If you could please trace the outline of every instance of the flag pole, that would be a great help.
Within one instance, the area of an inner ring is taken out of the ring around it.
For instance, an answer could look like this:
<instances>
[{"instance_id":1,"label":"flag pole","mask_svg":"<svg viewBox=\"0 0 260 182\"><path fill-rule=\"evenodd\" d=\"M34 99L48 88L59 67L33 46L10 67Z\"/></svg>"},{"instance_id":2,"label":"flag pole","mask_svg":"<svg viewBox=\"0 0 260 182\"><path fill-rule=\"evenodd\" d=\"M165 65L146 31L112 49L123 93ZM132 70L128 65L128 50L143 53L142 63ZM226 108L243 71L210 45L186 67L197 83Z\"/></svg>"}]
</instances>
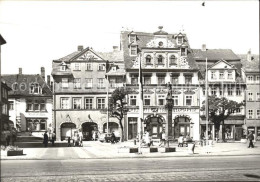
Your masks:
<instances>
[{"instance_id":1,"label":"flag pole","mask_svg":"<svg viewBox=\"0 0 260 182\"><path fill-rule=\"evenodd\" d=\"M142 67L141 69L142 64L140 63L142 63L141 58L141 53L139 53L139 84L138 82L139 86L139 110L138 127L138 133L139 145L138 152L139 154L143 153L141 152L142 136L142 128L143 112L143 93L142 76Z\"/></svg>"}]
</instances>

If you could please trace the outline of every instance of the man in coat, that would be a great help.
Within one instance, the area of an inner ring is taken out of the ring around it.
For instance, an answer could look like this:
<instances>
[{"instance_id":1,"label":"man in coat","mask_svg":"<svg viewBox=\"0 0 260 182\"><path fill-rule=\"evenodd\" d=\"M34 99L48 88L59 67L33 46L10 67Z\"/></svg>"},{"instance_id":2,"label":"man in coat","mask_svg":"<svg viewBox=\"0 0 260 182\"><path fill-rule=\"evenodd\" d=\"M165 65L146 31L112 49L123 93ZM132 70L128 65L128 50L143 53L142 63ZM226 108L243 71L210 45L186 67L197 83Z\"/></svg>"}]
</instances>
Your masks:
<instances>
[{"instance_id":1,"label":"man in coat","mask_svg":"<svg viewBox=\"0 0 260 182\"><path fill-rule=\"evenodd\" d=\"M43 143L46 148L48 145L48 138L47 131L45 131L44 136L44 138Z\"/></svg>"},{"instance_id":2,"label":"man in coat","mask_svg":"<svg viewBox=\"0 0 260 182\"><path fill-rule=\"evenodd\" d=\"M250 141L249 144L248 148L252 147L253 149L254 147L253 143L254 137L253 132L251 131L248 136L248 140Z\"/></svg>"}]
</instances>

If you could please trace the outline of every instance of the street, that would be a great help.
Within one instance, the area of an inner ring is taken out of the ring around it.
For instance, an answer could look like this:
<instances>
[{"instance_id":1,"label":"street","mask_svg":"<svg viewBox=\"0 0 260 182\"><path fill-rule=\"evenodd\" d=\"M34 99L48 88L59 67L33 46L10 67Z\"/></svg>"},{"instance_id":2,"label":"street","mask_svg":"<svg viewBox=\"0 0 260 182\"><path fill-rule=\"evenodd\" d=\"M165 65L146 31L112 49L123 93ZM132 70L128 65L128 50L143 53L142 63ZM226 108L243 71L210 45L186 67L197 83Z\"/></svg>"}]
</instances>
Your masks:
<instances>
[{"instance_id":1,"label":"street","mask_svg":"<svg viewBox=\"0 0 260 182\"><path fill-rule=\"evenodd\" d=\"M104 181L260 181L260 161L259 156L252 156L227 156L205 157L179 157L157 158L102 159L90 159L56 160L5 160L1 161L1 182L22 181L89 181L93 182Z\"/></svg>"}]
</instances>

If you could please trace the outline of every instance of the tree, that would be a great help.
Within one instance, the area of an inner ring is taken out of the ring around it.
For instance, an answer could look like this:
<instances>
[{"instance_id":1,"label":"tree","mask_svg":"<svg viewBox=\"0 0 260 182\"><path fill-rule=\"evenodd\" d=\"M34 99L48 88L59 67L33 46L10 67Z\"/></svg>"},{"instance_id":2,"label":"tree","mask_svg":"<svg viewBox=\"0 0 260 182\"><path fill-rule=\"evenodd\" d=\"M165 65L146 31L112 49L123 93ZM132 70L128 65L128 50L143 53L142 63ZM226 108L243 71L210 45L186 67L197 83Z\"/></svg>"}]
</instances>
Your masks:
<instances>
[{"instance_id":1,"label":"tree","mask_svg":"<svg viewBox=\"0 0 260 182\"><path fill-rule=\"evenodd\" d=\"M112 117L116 117L119 121L120 126L121 130L121 141L123 141L124 137L124 130L123 126L122 121L126 112L126 107L125 109L126 102L124 102L125 100L125 96L127 95L127 91L123 88L116 88L112 93L110 101L110 114Z\"/></svg>"},{"instance_id":2,"label":"tree","mask_svg":"<svg viewBox=\"0 0 260 182\"><path fill-rule=\"evenodd\" d=\"M209 96L208 99L208 110L209 118L214 124L217 131L221 130L220 129L220 125L222 124L222 138L224 142L225 140L225 131L224 133L225 127L225 119L226 119L233 113L242 106L244 106L244 102L239 103L235 101L231 100L226 99L228 98L222 97L221 98L214 96ZM204 111L206 110L205 105L205 101L203 101L201 110Z\"/></svg>"}]
</instances>

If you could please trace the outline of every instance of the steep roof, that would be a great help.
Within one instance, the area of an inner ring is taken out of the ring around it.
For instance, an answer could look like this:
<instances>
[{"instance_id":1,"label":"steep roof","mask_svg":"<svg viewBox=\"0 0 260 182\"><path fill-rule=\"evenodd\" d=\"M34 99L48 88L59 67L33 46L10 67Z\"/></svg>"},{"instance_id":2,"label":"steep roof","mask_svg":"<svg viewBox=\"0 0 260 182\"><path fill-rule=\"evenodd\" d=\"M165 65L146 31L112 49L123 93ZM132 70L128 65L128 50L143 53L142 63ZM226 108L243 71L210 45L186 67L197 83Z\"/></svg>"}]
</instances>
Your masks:
<instances>
[{"instance_id":1,"label":"steep roof","mask_svg":"<svg viewBox=\"0 0 260 182\"><path fill-rule=\"evenodd\" d=\"M251 55L251 59L252 57L251 61L248 61L247 58L247 54L238 54L238 55L241 59L242 64L242 68L246 71L244 72L259 72L260 70L260 66L259 55Z\"/></svg>"},{"instance_id":2,"label":"steep roof","mask_svg":"<svg viewBox=\"0 0 260 182\"><path fill-rule=\"evenodd\" d=\"M121 51L114 51L112 52L95 52L102 57L104 59L109 61L110 62L123 62L123 52Z\"/></svg>"},{"instance_id":3,"label":"steep roof","mask_svg":"<svg viewBox=\"0 0 260 182\"><path fill-rule=\"evenodd\" d=\"M5 81L8 86L13 90L9 92L9 96L40 96L38 97L45 96L50 96L51 98L52 94L51 90L49 87L43 79L39 74L10 74L6 75L2 75L2 81ZM31 94L29 91L29 90L31 83L38 83L42 89L42 94L37 95L35 94ZM15 88L15 84L18 83L17 88Z\"/></svg>"}]
</instances>

